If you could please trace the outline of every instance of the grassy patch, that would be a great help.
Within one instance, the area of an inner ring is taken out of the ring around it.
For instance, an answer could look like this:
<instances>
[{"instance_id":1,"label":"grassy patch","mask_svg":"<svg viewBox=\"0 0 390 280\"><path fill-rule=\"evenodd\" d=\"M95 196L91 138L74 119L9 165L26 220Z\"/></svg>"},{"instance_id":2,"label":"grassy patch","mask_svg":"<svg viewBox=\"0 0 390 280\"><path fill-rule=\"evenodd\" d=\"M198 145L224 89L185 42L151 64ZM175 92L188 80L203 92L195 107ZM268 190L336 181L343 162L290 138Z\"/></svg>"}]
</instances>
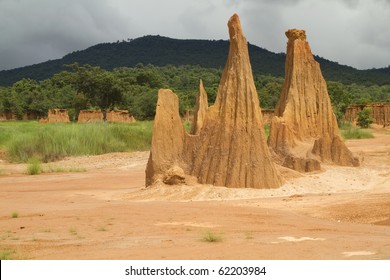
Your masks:
<instances>
[{"instance_id":1,"label":"grassy patch","mask_svg":"<svg viewBox=\"0 0 390 280\"><path fill-rule=\"evenodd\" d=\"M52 173L60 173L77 172L85 172L88 171L84 168L78 168L74 167L68 168L54 167L50 167L47 169L45 169L45 172Z\"/></svg>"},{"instance_id":2,"label":"grassy patch","mask_svg":"<svg viewBox=\"0 0 390 280\"><path fill-rule=\"evenodd\" d=\"M245 234L245 238L248 239L253 239L254 238L253 233L254 232L246 232Z\"/></svg>"},{"instance_id":3,"label":"grassy patch","mask_svg":"<svg viewBox=\"0 0 390 280\"><path fill-rule=\"evenodd\" d=\"M41 163L38 159L34 158L30 159L29 158L27 169L27 174L32 175L37 175L41 173L42 173L42 168Z\"/></svg>"},{"instance_id":4,"label":"grassy patch","mask_svg":"<svg viewBox=\"0 0 390 280\"><path fill-rule=\"evenodd\" d=\"M2 131L2 136L0 140L0 148L5 148L9 160L15 162L27 162L33 158L43 162L48 162L58 160L68 156L91 155L96 155L113 152L124 152L146 150L150 149L153 122L145 121L146 122L126 123L71 123L67 124L63 123L56 123L42 124L35 122L0 122L0 131Z\"/></svg>"},{"instance_id":5,"label":"grassy patch","mask_svg":"<svg viewBox=\"0 0 390 280\"><path fill-rule=\"evenodd\" d=\"M105 226L101 226L96 230L103 232L107 231L107 228Z\"/></svg>"},{"instance_id":6,"label":"grassy patch","mask_svg":"<svg viewBox=\"0 0 390 280\"><path fill-rule=\"evenodd\" d=\"M270 132L270 124L264 124L265 139L268 140L268 139Z\"/></svg>"},{"instance_id":7,"label":"grassy patch","mask_svg":"<svg viewBox=\"0 0 390 280\"><path fill-rule=\"evenodd\" d=\"M203 232L202 241L207 242L209 242L213 243L214 242L218 242L222 241L222 236L212 232L209 231L204 233Z\"/></svg>"},{"instance_id":8,"label":"grassy patch","mask_svg":"<svg viewBox=\"0 0 390 280\"><path fill-rule=\"evenodd\" d=\"M15 252L14 250L8 249L0 249L0 260L10 260L12 256Z\"/></svg>"},{"instance_id":9,"label":"grassy patch","mask_svg":"<svg viewBox=\"0 0 390 280\"><path fill-rule=\"evenodd\" d=\"M75 236L79 234L78 233L76 229L72 227L72 228L69 229L69 232L70 234Z\"/></svg>"},{"instance_id":10,"label":"grassy patch","mask_svg":"<svg viewBox=\"0 0 390 280\"><path fill-rule=\"evenodd\" d=\"M14 218L18 218L19 216L18 212L15 211L11 213L11 217Z\"/></svg>"},{"instance_id":11,"label":"grassy patch","mask_svg":"<svg viewBox=\"0 0 390 280\"><path fill-rule=\"evenodd\" d=\"M346 130L341 130L341 136L345 139L363 139L374 138L373 134L369 131L364 129L354 128L350 128Z\"/></svg>"},{"instance_id":12,"label":"grassy patch","mask_svg":"<svg viewBox=\"0 0 390 280\"><path fill-rule=\"evenodd\" d=\"M190 133L192 125L192 122L190 121L184 121L183 123L185 131L188 133Z\"/></svg>"},{"instance_id":13,"label":"grassy patch","mask_svg":"<svg viewBox=\"0 0 390 280\"><path fill-rule=\"evenodd\" d=\"M353 128L353 126L351 122L349 122L344 121L343 123L342 121L339 125L339 129L342 130L348 130Z\"/></svg>"}]
</instances>

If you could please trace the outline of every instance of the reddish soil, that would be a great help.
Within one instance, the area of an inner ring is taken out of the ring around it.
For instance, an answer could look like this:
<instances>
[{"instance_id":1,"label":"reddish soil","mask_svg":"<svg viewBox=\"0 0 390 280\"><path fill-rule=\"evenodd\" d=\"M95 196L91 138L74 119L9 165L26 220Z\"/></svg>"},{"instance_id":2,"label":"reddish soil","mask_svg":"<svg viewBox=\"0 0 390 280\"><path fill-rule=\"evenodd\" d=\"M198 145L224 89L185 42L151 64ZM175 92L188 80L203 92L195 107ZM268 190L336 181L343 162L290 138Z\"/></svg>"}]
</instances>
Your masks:
<instances>
[{"instance_id":1,"label":"reddish soil","mask_svg":"<svg viewBox=\"0 0 390 280\"><path fill-rule=\"evenodd\" d=\"M347 147L364 159L361 167L324 166L322 171L302 175L282 170L287 179L285 185L278 189L268 190L229 189L206 186L181 186L144 188L145 178L145 169L148 153L112 154L93 157L70 158L50 165L52 167L75 168L85 168L87 172L67 173L50 173L33 176L21 174L26 165L13 165L0 161L0 248L0 252L5 249L13 251L11 258L28 259L390 259L390 133L386 131L376 131L374 139L346 141ZM219 242L209 242L201 240L207 231L221 238ZM19 213L17 218L11 218L13 212Z\"/></svg>"}]
</instances>

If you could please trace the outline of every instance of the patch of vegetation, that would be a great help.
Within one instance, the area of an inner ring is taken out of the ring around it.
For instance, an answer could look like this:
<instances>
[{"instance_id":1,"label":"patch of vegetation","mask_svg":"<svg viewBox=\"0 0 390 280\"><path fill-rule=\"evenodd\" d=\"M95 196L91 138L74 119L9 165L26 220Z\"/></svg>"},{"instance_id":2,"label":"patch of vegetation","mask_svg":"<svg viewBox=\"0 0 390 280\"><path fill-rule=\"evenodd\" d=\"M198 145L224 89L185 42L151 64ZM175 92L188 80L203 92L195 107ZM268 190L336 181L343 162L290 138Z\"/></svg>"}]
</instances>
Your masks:
<instances>
[{"instance_id":1,"label":"patch of vegetation","mask_svg":"<svg viewBox=\"0 0 390 280\"><path fill-rule=\"evenodd\" d=\"M266 141L268 139L270 131L270 124L264 124L264 129Z\"/></svg>"},{"instance_id":2,"label":"patch of vegetation","mask_svg":"<svg viewBox=\"0 0 390 280\"><path fill-rule=\"evenodd\" d=\"M64 69L63 65L78 62L85 64L98 65L104 69L110 70L122 66L134 67L141 62L145 65L152 64L160 66L167 65L199 65L203 67L220 69L225 65L229 47L229 42L225 40L182 40L158 36L144 36L136 39L130 39L109 43L98 44L81 51L76 51L66 55L62 58L33 65L0 72L0 85L10 85L23 78L30 77L36 80L43 80ZM371 84L376 83L383 84L390 83L389 73L390 67L370 70L358 70L352 67L342 65L317 56L315 58L320 63L325 79L340 81L346 84ZM248 44L252 68L254 73L260 73L264 75L283 76L285 63L285 53L277 54L252 44Z\"/></svg>"},{"instance_id":3,"label":"patch of vegetation","mask_svg":"<svg viewBox=\"0 0 390 280\"><path fill-rule=\"evenodd\" d=\"M69 230L69 232L70 234L75 236L79 234L78 233L76 229L76 228L71 227Z\"/></svg>"},{"instance_id":4,"label":"patch of vegetation","mask_svg":"<svg viewBox=\"0 0 390 280\"><path fill-rule=\"evenodd\" d=\"M27 174L32 175L37 175L41 173L42 173L42 168L41 163L38 159L34 158L30 158L28 161L27 172Z\"/></svg>"},{"instance_id":5,"label":"patch of vegetation","mask_svg":"<svg viewBox=\"0 0 390 280\"><path fill-rule=\"evenodd\" d=\"M99 226L97 230L103 232L107 231L107 228L104 226L100 226L100 228Z\"/></svg>"},{"instance_id":6,"label":"patch of vegetation","mask_svg":"<svg viewBox=\"0 0 390 280\"><path fill-rule=\"evenodd\" d=\"M191 121L184 121L183 126L184 124L184 128L187 133L190 133L191 129L192 123Z\"/></svg>"},{"instance_id":7,"label":"patch of vegetation","mask_svg":"<svg viewBox=\"0 0 390 280\"><path fill-rule=\"evenodd\" d=\"M208 231L204 233L203 232L202 241L206 242L210 242L212 243L217 242L221 242L222 240L222 236L210 231Z\"/></svg>"},{"instance_id":8,"label":"patch of vegetation","mask_svg":"<svg viewBox=\"0 0 390 280\"><path fill-rule=\"evenodd\" d=\"M14 218L18 218L19 216L18 212L15 211L11 213L11 217Z\"/></svg>"},{"instance_id":9,"label":"patch of vegetation","mask_svg":"<svg viewBox=\"0 0 390 280\"><path fill-rule=\"evenodd\" d=\"M373 123L373 119L370 117L371 111L371 109L369 108L365 108L357 114L357 125L361 127L362 128L367 128Z\"/></svg>"},{"instance_id":10,"label":"patch of vegetation","mask_svg":"<svg viewBox=\"0 0 390 280\"><path fill-rule=\"evenodd\" d=\"M347 121L342 121L344 122L340 122L339 125L339 129L342 130L348 130L353 128L353 127L352 123Z\"/></svg>"},{"instance_id":11,"label":"patch of vegetation","mask_svg":"<svg viewBox=\"0 0 390 280\"><path fill-rule=\"evenodd\" d=\"M220 62L215 65L200 65L199 57L193 60L194 64L181 61L177 66L166 63L152 65L150 60L145 65L141 64L137 55L137 64L123 64L111 67L104 67L98 63L81 64L89 62L81 60L69 61L59 64L56 74L48 76L44 79L31 79L35 71L29 70L27 77L22 78L12 75L16 80L5 87L0 87L0 113L14 114L20 121L25 114L43 117L47 115L48 109L53 108L67 109L71 120L76 120L80 109L122 109L130 111L137 120L150 120L154 117L157 98L157 93L160 88L170 88L178 95L180 113L183 117L186 111L194 108L197 93L199 89L199 79L203 80L210 105L214 103L223 67L226 62L226 56L216 50ZM363 104L369 102L390 102L390 81L389 68L377 72L374 76L381 75L388 81L380 81L377 77L368 82L367 70L357 70L347 78L338 71L336 75L326 76L330 62L317 58L321 64L322 70L327 81L328 90L337 119L341 121L349 104ZM281 68L279 74L254 71L254 82L260 98L261 108L273 109L279 99L283 82L285 55L278 58ZM260 59L259 65L263 67L270 60L260 52L253 58ZM157 56L159 60L173 54L177 63L177 50L183 48L177 48L171 53ZM353 70L349 67L340 66L346 71ZM147 53L147 57L155 55L154 51ZM276 67L272 62L273 67L265 67L270 71ZM200 49L198 47L195 52L197 57ZM229 50L227 41L224 50ZM256 65L252 63L252 69L256 69ZM0 147L3 140L0 134ZM357 78L358 73L364 77ZM103 55L105 62L108 56ZM71 66L64 69L64 65ZM121 63L124 57L120 56ZM79 61L80 65L73 63ZM208 49L208 55L212 54ZM109 55L111 61L113 56ZM120 50L116 49L115 54ZM97 55L93 58L102 56Z\"/></svg>"},{"instance_id":12,"label":"patch of vegetation","mask_svg":"<svg viewBox=\"0 0 390 280\"><path fill-rule=\"evenodd\" d=\"M113 152L124 152L148 150L150 148L153 122L145 121L127 124L125 123L89 123L81 124L77 123L65 124L61 123L45 124L40 124L36 122L0 122L0 130L5 133L9 134L9 138L4 144L6 148L9 161L17 162L28 162L33 159L42 162L48 162L58 160L68 156L91 155L96 155ZM31 167L33 172L39 170L40 165L32 162Z\"/></svg>"},{"instance_id":13,"label":"patch of vegetation","mask_svg":"<svg viewBox=\"0 0 390 280\"><path fill-rule=\"evenodd\" d=\"M0 260L10 260L13 254L15 254L15 250L7 249L0 249Z\"/></svg>"},{"instance_id":14,"label":"patch of vegetation","mask_svg":"<svg viewBox=\"0 0 390 280\"><path fill-rule=\"evenodd\" d=\"M370 131L362 129L356 128L352 128L345 130L341 130L341 136L345 139L363 139L374 138L374 136Z\"/></svg>"},{"instance_id":15,"label":"patch of vegetation","mask_svg":"<svg viewBox=\"0 0 390 280\"><path fill-rule=\"evenodd\" d=\"M253 239L254 238L253 233L254 232L246 232L245 234L245 238L248 239Z\"/></svg>"},{"instance_id":16,"label":"patch of vegetation","mask_svg":"<svg viewBox=\"0 0 390 280\"><path fill-rule=\"evenodd\" d=\"M78 168L74 167L68 168L54 167L50 167L44 172L53 173L62 173L75 172L73 173L80 172L85 172L88 171L84 168Z\"/></svg>"}]
</instances>

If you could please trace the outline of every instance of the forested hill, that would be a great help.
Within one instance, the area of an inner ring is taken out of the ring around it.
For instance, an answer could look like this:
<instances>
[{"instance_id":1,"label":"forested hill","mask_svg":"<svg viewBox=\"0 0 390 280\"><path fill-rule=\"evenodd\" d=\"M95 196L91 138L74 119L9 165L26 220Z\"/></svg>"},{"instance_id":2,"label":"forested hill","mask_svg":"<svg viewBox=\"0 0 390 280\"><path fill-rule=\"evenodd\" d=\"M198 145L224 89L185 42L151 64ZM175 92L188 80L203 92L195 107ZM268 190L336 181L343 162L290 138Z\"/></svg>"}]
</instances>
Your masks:
<instances>
[{"instance_id":1,"label":"forested hill","mask_svg":"<svg viewBox=\"0 0 390 280\"><path fill-rule=\"evenodd\" d=\"M0 71L0 85L8 86L19 80L26 78L37 80L44 80L65 69L63 65L77 62L81 64L88 64L110 70L119 67L133 67L140 63L145 65L152 64L156 66L173 65L177 66L184 65L197 65L208 68L223 68L226 61L229 45L229 41L217 40L181 40L158 36L146 36L132 40L112 43L99 44L83 50L71 53L59 59L11 70ZM380 69L360 70L333 62L316 56L326 80L337 81L345 84L378 85L390 84L390 67ZM284 72L285 53L277 54L256 46L249 44L249 49L253 71L258 74L284 77Z\"/></svg>"}]
</instances>

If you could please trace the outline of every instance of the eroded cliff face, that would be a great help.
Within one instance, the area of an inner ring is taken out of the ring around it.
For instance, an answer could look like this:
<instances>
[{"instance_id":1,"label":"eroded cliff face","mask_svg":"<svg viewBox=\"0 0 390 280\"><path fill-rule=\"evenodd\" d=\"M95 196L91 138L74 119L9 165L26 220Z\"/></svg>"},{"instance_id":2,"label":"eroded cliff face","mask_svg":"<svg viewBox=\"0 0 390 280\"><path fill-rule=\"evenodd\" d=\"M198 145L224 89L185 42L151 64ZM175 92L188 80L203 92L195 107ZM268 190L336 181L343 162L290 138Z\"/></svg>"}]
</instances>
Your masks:
<instances>
[{"instance_id":1,"label":"eroded cliff face","mask_svg":"<svg viewBox=\"0 0 390 280\"><path fill-rule=\"evenodd\" d=\"M370 109L370 116L375 124L382 125L385 127L390 125L390 103L370 103L366 104L353 104L349 106L346 110L345 117L346 120L353 123L356 123L358 117L358 113L362 111L365 107L366 108Z\"/></svg>"},{"instance_id":2,"label":"eroded cliff face","mask_svg":"<svg viewBox=\"0 0 390 280\"><path fill-rule=\"evenodd\" d=\"M319 64L315 61L306 38L305 30L290 29L285 33L288 39L285 72L285 78L280 99L275 109L275 116L271 121L270 135L268 141L270 148L278 154L283 165L298 171L306 172L320 169L320 162L332 162L340 165L353 166L359 165L358 159L353 156L339 136L339 131L336 118L332 108L325 81L322 75Z\"/></svg>"},{"instance_id":3,"label":"eroded cliff face","mask_svg":"<svg viewBox=\"0 0 390 280\"><path fill-rule=\"evenodd\" d=\"M234 14L230 19L228 23L230 39L230 47L227 62L219 86L215 104L209 108L203 119L203 124L196 135L187 135L182 138L182 125L177 122L178 108L171 106L175 111L173 118L169 117L173 110L164 113L157 107L155 126L153 132L152 150L146 173L147 185L153 182L152 178L161 173L160 170L165 170L177 164L186 174L196 177L198 182L220 186L239 188L276 188L282 184L282 179L273 162L265 140L262 117L257 94L253 79L249 58L247 42L243 34L238 15ZM164 148L162 142L178 148L166 147L168 154L155 156L156 151ZM167 162L167 158L174 159L169 161L165 168L160 167ZM178 137L177 143L170 137ZM180 131L173 128L181 126ZM161 105L159 93L159 104ZM163 113L165 117L160 116Z\"/></svg>"}]
</instances>

